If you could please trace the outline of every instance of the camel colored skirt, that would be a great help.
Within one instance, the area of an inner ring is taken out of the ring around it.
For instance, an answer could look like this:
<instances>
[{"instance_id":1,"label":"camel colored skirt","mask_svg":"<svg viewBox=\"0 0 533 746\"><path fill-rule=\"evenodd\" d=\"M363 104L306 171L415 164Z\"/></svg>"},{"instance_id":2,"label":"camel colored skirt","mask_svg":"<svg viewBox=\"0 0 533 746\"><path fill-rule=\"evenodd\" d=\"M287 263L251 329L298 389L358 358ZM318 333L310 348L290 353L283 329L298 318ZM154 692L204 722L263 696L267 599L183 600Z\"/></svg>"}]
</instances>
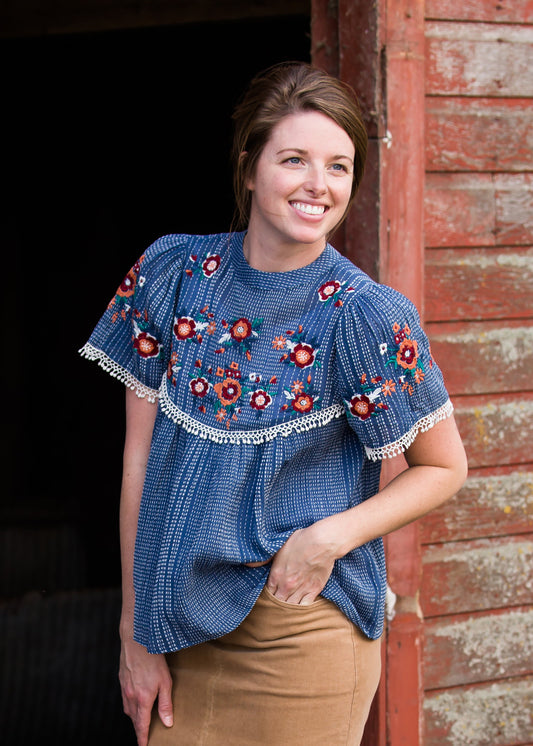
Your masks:
<instances>
[{"instance_id":1,"label":"camel colored skirt","mask_svg":"<svg viewBox=\"0 0 533 746\"><path fill-rule=\"evenodd\" d=\"M171 729L163 726L154 708L148 746L358 746L380 675L380 640L368 640L331 601L320 597L311 606L293 605L275 598L265 587L249 615L236 630L220 638L166 655L173 680L174 725Z\"/></svg>"}]
</instances>

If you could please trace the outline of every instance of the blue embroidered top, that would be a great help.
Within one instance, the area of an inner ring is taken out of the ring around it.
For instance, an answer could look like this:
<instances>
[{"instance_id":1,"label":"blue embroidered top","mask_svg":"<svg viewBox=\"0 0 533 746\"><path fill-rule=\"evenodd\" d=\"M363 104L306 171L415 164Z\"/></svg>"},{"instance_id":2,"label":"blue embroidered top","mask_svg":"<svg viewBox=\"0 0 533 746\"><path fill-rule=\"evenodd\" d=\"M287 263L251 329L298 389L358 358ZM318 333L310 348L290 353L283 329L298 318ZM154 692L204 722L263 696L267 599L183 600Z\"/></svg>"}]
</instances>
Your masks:
<instances>
[{"instance_id":1,"label":"blue embroidered top","mask_svg":"<svg viewBox=\"0 0 533 746\"><path fill-rule=\"evenodd\" d=\"M224 635L236 628L251 610L266 580L270 566L247 568L244 563L269 560L294 530L360 503L378 491L381 458L403 452L419 433L452 413L451 404L414 306L401 294L372 280L329 245L318 259L304 268L282 273L265 273L251 268L244 259L241 233L204 236L170 235L157 240L129 271L81 353L143 396L159 403L140 511L134 563L135 609L134 638L151 652L168 652ZM377 538L337 561L322 594L335 603L369 638L379 638L383 625L386 578L382 540Z\"/></svg>"}]
</instances>

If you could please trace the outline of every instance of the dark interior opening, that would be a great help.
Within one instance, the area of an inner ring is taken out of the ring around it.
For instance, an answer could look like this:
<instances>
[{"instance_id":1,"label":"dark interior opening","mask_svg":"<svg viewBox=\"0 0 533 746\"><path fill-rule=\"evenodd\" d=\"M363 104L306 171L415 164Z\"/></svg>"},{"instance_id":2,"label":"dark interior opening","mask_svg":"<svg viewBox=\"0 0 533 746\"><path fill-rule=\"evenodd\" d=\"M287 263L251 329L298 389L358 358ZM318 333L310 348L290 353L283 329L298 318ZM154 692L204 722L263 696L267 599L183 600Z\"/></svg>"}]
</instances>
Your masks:
<instances>
[{"instance_id":1,"label":"dark interior opening","mask_svg":"<svg viewBox=\"0 0 533 746\"><path fill-rule=\"evenodd\" d=\"M230 164L231 111L247 81L259 70L283 59L309 60L309 16L283 17L1 41L4 82L4 174L7 187L3 253L4 342L2 372L5 419L0 544L2 567L0 624L3 665L0 710L4 744L38 743L44 735L62 745L133 743L131 727L122 714L116 678L118 642L116 625L119 605L118 507L123 433L123 386L77 354L129 267L154 239L168 232L203 233L228 230L233 212Z\"/></svg>"}]
</instances>

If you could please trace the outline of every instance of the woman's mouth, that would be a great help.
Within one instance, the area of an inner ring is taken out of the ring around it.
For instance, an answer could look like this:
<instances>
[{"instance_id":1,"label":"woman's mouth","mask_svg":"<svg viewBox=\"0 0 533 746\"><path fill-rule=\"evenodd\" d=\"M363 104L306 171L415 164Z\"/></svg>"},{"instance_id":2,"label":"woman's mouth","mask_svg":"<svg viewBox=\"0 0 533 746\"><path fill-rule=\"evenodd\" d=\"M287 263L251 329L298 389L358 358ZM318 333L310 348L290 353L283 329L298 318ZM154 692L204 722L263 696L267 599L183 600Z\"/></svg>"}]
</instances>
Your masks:
<instances>
[{"instance_id":1,"label":"woman's mouth","mask_svg":"<svg viewBox=\"0 0 533 746\"><path fill-rule=\"evenodd\" d=\"M306 203L298 202L290 202L291 206L298 211L303 213L307 215L322 215L327 209L325 205L314 205Z\"/></svg>"}]
</instances>

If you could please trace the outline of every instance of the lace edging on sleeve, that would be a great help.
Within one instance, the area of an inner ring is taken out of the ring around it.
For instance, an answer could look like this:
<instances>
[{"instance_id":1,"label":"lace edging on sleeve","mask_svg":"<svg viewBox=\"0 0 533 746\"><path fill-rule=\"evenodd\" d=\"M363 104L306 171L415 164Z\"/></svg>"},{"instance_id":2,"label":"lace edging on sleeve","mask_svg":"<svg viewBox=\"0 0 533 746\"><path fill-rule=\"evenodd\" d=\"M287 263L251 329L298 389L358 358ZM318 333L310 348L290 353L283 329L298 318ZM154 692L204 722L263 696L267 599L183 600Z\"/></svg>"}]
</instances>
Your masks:
<instances>
[{"instance_id":1,"label":"lace edging on sleeve","mask_svg":"<svg viewBox=\"0 0 533 746\"><path fill-rule=\"evenodd\" d=\"M441 407L417 421L409 431L396 441L377 448L365 447L366 454L371 460L375 461L393 457L399 455L407 450L420 432L426 432L439 422L451 416L453 412L453 405L449 399Z\"/></svg>"},{"instance_id":2,"label":"lace edging on sleeve","mask_svg":"<svg viewBox=\"0 0 533 746\"><path fill-rule=\"evenodd\" d=\"M113 360L104 352L98 349L89 343L86 343L79 351L80 356L92 361L96 361L102 369L121 382L136 393L139 398L145 398L150 402L154 403L159 396L159 391L150 388L136 379L132 374Z\"/></svg>"}]
</instances>

